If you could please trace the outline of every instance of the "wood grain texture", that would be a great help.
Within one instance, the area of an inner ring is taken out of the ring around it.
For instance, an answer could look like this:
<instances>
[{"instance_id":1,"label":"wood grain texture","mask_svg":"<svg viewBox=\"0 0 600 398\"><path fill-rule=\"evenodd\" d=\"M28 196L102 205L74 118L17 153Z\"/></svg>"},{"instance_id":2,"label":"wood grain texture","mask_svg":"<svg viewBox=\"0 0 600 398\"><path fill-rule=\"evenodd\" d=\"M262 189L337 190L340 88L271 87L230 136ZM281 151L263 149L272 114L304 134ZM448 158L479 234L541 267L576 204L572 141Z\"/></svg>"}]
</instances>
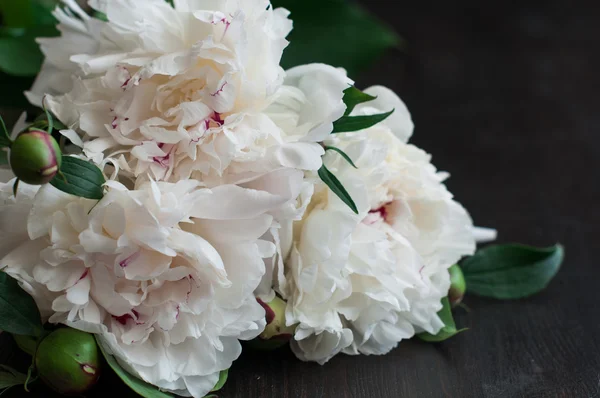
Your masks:
<instances>
[{"instance_id":1,"label":"wood grain texture","mask_svg":"<svg viewBox=\"0 0 600 398\"><path fill-rule=\"evenodd\" d=\"M557 277L547 290L532 299L504 302L469 297L465 300L472 312L456 311L457 325L471 329L442 344L432 345L415 341L404 342L386 357L337 357L324 366L300 362L286 349L272 353L245 352L233 367L220 397L276 397L281 398L364 397L485 397L600 397L600 311L598 284L600 266L596 260L600 220L600 6L595 1L551 1L489 2L405 1L401 6L390 0L364 0L363 4L395 27L409 42L408 52L390 52L370 72L358 79L358 85L385 84L400 94L412 112L417 127L412 141L432 154L438 168L453 173L448 185L459 201L467 207L478 225L498 227L500 242L517 242L545 246L560 242L566 246L566 260ZM122 391L119 382L108 376L100 388L88 397L102 397ZM8 336L0 336L0 362L11 356ZM33 393L29 397L51 397L46 390ZM20 390L7 396L26 396Z\"/></svg>"}]
</instances>

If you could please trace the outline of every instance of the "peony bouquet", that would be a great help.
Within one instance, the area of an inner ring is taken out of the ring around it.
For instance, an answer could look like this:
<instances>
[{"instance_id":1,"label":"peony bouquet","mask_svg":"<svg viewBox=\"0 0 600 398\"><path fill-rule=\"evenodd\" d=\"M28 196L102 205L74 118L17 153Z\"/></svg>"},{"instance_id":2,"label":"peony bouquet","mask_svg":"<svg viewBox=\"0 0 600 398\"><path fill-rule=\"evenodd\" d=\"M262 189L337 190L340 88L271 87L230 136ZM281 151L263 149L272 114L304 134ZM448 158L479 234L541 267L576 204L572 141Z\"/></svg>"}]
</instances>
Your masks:
<instances>
[{"instance_id":1,"label":"peony bouquet","mask_svg":"<svg viewBox=\"0 0 600 398\"><path fill-rule=\"evenodd\" d=\"M436 170L428 153L409 143L414 128L408 109L397 95L382 85L359 91L343 69L315 62L285 70L279 65L293 24L286 9L272 7L268 0L126 0L89 0L93 13L83 11L74 0L65 0L55 11L60 37L38 39L46 60L26 98L46 112L30 124L21 119L10 135L5 128L0 140L10 167L3 170L0 198L0 329L13 334L19 346L33 356L30 372L61 393L82 393L98 380L103 355L109 366L142 397L204 396L221 387L232 364L244 349L269 349L288 344L299 359L324 364L338 354L384 355L404 340L417 336L427 341L441 341L458 333L449 308L459 303L467 285L472 293L501 298L525 297L542 289L556 273L562 258L562 248L538 249L515 245L492 246L456 265L464 257L474 255L477 242L495 239L495 230L474 227L470 216L443 184L449 174ZM5 387L28 383L17 371L4 367Z\"/></svg>"}]
</instances>

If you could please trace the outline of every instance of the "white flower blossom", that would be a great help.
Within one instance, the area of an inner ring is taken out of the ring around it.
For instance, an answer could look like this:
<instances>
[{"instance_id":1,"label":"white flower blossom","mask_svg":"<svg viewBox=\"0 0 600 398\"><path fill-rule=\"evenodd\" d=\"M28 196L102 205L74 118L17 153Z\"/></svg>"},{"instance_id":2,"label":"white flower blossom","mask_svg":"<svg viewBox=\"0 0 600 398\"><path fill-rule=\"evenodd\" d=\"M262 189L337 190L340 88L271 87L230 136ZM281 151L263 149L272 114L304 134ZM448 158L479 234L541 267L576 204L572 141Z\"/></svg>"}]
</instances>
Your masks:
<instances>
[{"instance_id":1,"label":"white flower blossom","mask_svg":"<svg viewBox=\"0 0 600 398\"><path fill-rule=\"evenodd\" d=\"M43 314L51 323L62 323L81 330L100 334L102 344L115 355L121 365L133 374L163 389L187 396L202 397L214 387L221 370L228 369L241 352L240 341L255 338L265 327L265 313L252 294L264 275L264 258L274 256L275 245L259 238L272 226L272 217L268 212L285 204L290 198L232 185L224 185L211 189L203 188L198 181L189 180L176 183L150 182L133 191L114 181L108 183L109 191L99 202L66 194L47 184L38 190L23 184L16 200L12 195L10 183L0 186L2 237L12 237L2 242L1 263L34 297Z\"/></svg>"},{"instance_id":2,"label":"white flower blossom","mask_svg":"<svg viewBox=\"0 0 600 398\"><path fill-rule=\"evenodd\" d=\"M267 0L227 0L222 2L178 0L173 8L163 0L137 2L133 0L90 1L90 5L107 16L107 22L88 17L71 1L67 2L68 7L55 12L62 35L58 38L40 39L42 49L47 58L45 66L28 97L37 105L46 93L45 103L71 130L67 130L72 141L82 145L84 153L99 165L112 165L120 177L127 177L139 184L151 179L173 182L190 178L202 180L209 186L239 182L283 168L319 170L323 149L319 144L331 131L332 123L344 113L343 90L352 84L343 71L326 65L316 64L294 68L285 73L279 64L292 24L285 9L273 9ZM75 131L82 139L72 139Z\"/></svg>"},{"instance_id":3,"label":"white flower blossom","mask_svg":"<svg viewBox=\"0 0 600 398\"><path fill-rule=\"evenodd\" d=\"M163 0L151 0L140 2L133 0L93 0L90 5L107 16L108 22L88 17L71 1L67 3L70 7L54 12L60 22L61 38L41 39L42 49L47 57L46 66L29 96L31 101L39 104L43 94L49 94L44 101L62 122L82 134L84 153L98 163L108 162L134 178L148 175L154 179L175 181L188 178L195 172L220 175L234 161L251 161L264 156L264 148L255 145L257 141L279 136L279 129L261 111L268 106L283 81L284 72L279 63L283 50L289 44L285 38L293 26L285 9L273 9L267 0L230 0L218 2L210 1L178 0L173 8ZM52 73L45 70L59 70L62 78L69 75L73 82L60 91L47 89L47 79L57 79Z\"/></svg>"},{"instance_id":4,"label":"white flower blossom","mask_svg":"<svg viewBox=\"0 0 600 398\"><path fill-rule=\"evenodd\" d=\"M360 212L357 216L323 183L317 183L314 195L302 220L295 223L291 251L286 261L285 288L279 288L282 295L288 299L287 319L289 324L300 323L291 347L300 359L324 363L339 352L350 354L386 354L402 340L424 331L436 334L443 325L437 314L449 287L448 268L462 256L473 253L475 245L471 220L465 210L455 201L442 183L447 174L437 172L426 153L404 141L412 134L412 122L404 104L390 90L376 87L365 91L378 96L380 103L367 103L356 108L353 115L380 113L395 108L398 112L395 118L360 132L332 136L326 143L343 149L359 168L355 169L338 154L333 152L326 154L325 163L350 193Z\"/></svg>"},{"instance_id":5,"label":"white flower blossom","mask_svg":"<svg viewBox=\"0 0 600 398\"><path fill-rule=\"evenodd\" d=\"M443 325L437 314L450 283L447 269L475 249L475 239L494 239L495 231L474 228L470 217L443 184L448 174L436 171L428 154L408 142L415 128L405 104L389 89L377 86L364 91L377 99L355 106L353 117L395 111L383 122L359 132L331 134L335 121L345 114L344 91L353 84L344 70L321 64L302 65L285 71L279 66L292 24L285 9L274 9L268 0L174 0L172 5L163 0L89 0L89 5L107 20L89 17L73 0L64 0L54 13L62 36L38 40L47 59L27 98L35 105L45 105L68 127L61 132L109 177L101 201L74 197L48 185L40 188L21 184L16 198L12 192L14 180L0 184L0 263L35 300L44 319L100 335L100 342L128 372L164 390L185 396L202 397L213 388L222 370L228 369L241 352L240 340L254 339L265 328L265 312L254 296L268 302L277 294L287 301L286 321L297 326L291 346L298 359L325 363L337 354L386 354L402 340L421 332L437 333ZM354 213L316 174L324 163L349 192L359 212ZM356 169L335 151L324 152L327 145L341 149L356 163Z\"/></svg>"}]
</instances>

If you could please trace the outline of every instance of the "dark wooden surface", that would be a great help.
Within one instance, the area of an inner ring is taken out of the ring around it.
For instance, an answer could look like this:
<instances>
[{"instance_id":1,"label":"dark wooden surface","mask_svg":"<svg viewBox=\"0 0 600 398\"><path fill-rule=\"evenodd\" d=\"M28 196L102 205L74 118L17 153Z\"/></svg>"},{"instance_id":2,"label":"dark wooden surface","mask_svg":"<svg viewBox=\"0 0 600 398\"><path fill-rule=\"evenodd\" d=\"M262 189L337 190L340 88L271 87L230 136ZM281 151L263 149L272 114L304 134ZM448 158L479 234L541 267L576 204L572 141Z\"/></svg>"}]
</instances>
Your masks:
<instances>
[{"instance_id":1,"label":"dark wooden surface","mask_svg":"<svg viewBox=\"0 0 600 398\"><path fill-rule=\"evenodd\" d=\"M598 244L600 217L600 6L595 1L521 1L516 5L503 1L407 1L401 6L390 0L371 0L362 2L401 32L410 44L407 53L391 52L368 73L357 80L359 85L384 84L400 93L412 112L417 127L413 142L433 153L436 166L453 174L448 186L470 211L477 224L498 228L500 242L514 241L537 245L550 245L560 241L566 248L566 262L549 289L532 299L504 302L469 297L465 300L472 312L460 310L456 313L457 324L470 330L443 344L431 345L413 341L405 342L386 357L337 357L324 366L299 362L288 350L266 354L247 352L232 367L229 381L219 397L307 397L436 397L600 397L600 324ZM102 397L115 392L119 382L109 377L102 390L89 395ZM6 337L2 337L0 361L8 356ZM32 396L51 396L44 391ZM8 396L23 396L21 390Z\"/></svg>"}]
</instances>

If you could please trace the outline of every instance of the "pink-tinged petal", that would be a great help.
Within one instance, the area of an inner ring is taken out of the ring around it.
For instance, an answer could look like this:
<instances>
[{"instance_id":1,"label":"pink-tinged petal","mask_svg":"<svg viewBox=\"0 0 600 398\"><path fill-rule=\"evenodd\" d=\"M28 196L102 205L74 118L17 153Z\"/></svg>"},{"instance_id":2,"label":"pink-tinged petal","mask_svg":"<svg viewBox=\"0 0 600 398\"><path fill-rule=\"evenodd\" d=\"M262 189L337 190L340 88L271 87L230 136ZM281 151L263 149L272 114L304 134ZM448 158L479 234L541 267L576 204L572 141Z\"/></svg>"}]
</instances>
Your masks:
<instances>
[{"instance_id":1,"label":"pink-tinged petal","mask_svg":"<svg viewBox=\"0 0 600 398\"><path fill-rule=\"evenodd\" d=\"M76 305L84 305L88 303L90 290L91 286L91 279L89 275L89 271L86 270L80 279L75 285L65 291L67 292L66 296L69 301Z\"/></svg>"}]
</instances>

